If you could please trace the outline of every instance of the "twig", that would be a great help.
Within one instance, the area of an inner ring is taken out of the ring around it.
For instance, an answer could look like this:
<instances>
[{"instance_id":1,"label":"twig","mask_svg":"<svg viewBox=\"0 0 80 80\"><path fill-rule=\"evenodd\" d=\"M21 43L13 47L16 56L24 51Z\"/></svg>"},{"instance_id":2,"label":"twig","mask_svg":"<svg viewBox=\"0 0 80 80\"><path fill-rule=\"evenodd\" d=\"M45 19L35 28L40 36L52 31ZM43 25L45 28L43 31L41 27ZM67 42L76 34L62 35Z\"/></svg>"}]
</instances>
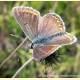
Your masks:
<instances>
[{"instance_id":1,"label":"twig","mask_svg":"<svg viewBox=\"0 0 80 80\"><path fill-rule=\"evenodd\" d=\"M15 53L24 43L27 39L27 36L21 43L10 55L0 64L0 68L12 57Z\"/></svg>"},{"instance_id":2,"label":"twig","mask_svg":"<svg viewBox=\"0 0 80 80\"><path fill-rule=\"evenodd\" d=\"M13 78L15 78L25 66L27 66L33 59L33 57L31 58L22 65L16 72L12 77Z\"/></svg>"}]
</instances>

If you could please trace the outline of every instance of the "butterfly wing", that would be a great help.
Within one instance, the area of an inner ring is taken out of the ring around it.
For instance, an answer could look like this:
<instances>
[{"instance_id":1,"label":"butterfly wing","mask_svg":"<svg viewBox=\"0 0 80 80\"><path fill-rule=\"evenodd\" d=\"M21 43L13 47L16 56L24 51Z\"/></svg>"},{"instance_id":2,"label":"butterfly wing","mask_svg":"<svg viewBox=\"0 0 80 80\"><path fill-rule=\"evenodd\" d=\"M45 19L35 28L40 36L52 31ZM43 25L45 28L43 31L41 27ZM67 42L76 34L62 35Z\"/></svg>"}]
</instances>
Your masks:
<instances>
[{"instance_id":1,"label":"butterfly wing","mask_svg":"<svg viewBox=\"0 0 80 80\"><path fill-rule=\"evenodd\" d=\"M46 42L44 46L38 47L33 49L33 55L34 59L39 60L43 59L50 55L54 52L59 48L62 47L60 45L64 44L68 44L72 43L76 41L76 39L73 35L72 37L69 33L66 33L65 28L65 26L63 20L62 21L61 17L54 13L50 13L46 15L42 17L41 17L38 28L38 35L41 36L51 36L57 33L62 32L67 34L60 36L61 35L54 37L53 36L52 42L50 39L50 43L49 41L48 45L46 45Z\"/></svg>"},{"instance_id":2,"label":"butterfly wing","mask_svg":"<svg viewBox=\"0 0 80 80\"><path fill-rule=\"evenodd\" d=\"M27 36L29 36L27 37L31 40L35 37L37 36L37 30L38 32L37 28L38 30L38 24L40 15L39 12L30 7L26 7L20 6L22 7L18 6L20 7L14 7L12 11L14 17L19 24L20 24L21 28L25 34Z\"/></svg>"},{"instance_id":3,"label":"butterfly wing","mask_svg":"<svg viewBox=\"0 0 80 80\"><path fill-rule=\"evenodd\" d=\"M47 44L42 45L44 46L37 47L33 49L33 56L35 60L40 60L45 58L53 53L58 49L62 46L60 45L65 45L74 43L75 41L76 43L76 37L75 37L68 33L66 33L66 34L62 36L57 36L56 38L52 38L54 39Z\"/></svg>"},{"instance_id":4,"label":"butterfly wing","mask_svg":"<svg viewBox=\"0 0 80 80\"><path fill-rule=\"evenodd\" d=\"M43 45L68 45L76 42L77 40L77 38L69 33L65 32L66 33L57 33L57 34L52 36L48 38L48 42L43 43Z\"/></svg>"},{"instance_id":5,"label":"butterfly wing","mask_svg":"<svg viewBox=\"0 0 80 80\"><path fill-rule=\"evenodd\" d=\"M50 13L42 17L40 17L40 19L38 29L38 35L41 36L50 36L56 33L61 32L65 32L65 27L64 23L61 18L57 15L52 13ZM61 45L43 45L45 46L38 47L33 49L33 56L35 60L40 60L45 58L50 55L57 50L60 46Z\"/></svg>"},{"instance_id":6,"label":"butterfly wing","mask_svg":"<svg viewBox=\"0 0 80 80\"><path fill-rule=\"evenodd\" d=\"M76 42L77 40L77 38L69 33L66 32L64 35L59 35L53 38L48 44L57 45L68 45Z\"/></svg>"},{"instance_id":7,"label":"butterfly wing","mask_svg":"<svg viewBox=\"0 0 80 80\"><path fill-rule=\"evenodd\" d=\"M33 56L35 60L40 60L45 58L50 55L57 50L60 46L58 45L54 45L50 46L46 45L44 46L38 47L33 49Z\"/></svg>"},{"instance_id":8,"label":"butterfly wing","mask_svg":"<svg viewBox=\"0 0 80 80\"><path fill-rule=\"evenodd\" d=\"M38 28L38 34L42 36L47 36L54 35L56 33L61 32L65 32L65 26L63 20L62 21L61 17L54 13L48 13L48 14L43 16L40 20Z\"/></svg>"},{"instance_id":9,"label":"butterfly wing","mask_svg":"<svg viewBox=\"0 0 80 80\"><path fill-rule=\"evenodd\" d=\"M38 30L38 34L41 36L52 36L53 35L61 32L66 34L53 37L53 39L49 41L52 41L47 44L51 45L55 45L59 44L57 45L66 44L70 44L76 42L76 37L75 37L68 33L67 34L65 30L65 26L63 21L60 16L54 13L48 13L48 14L42 17L39 24ZM46 43L45 42L45 44L46 44Z\"/></svg>"}]
</instances>

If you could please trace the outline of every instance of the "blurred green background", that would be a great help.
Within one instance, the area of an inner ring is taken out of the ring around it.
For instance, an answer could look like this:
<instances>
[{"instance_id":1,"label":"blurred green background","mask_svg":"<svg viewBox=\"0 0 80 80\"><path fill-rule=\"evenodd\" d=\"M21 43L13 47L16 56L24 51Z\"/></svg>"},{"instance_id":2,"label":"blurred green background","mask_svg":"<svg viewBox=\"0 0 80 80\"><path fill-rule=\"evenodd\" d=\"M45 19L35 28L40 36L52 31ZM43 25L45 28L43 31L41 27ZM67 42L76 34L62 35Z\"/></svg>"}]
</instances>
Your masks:
<instances>
[{"instance_id":1,"label":"blurred green background","mask_svg":"<svg viewBox=\"0 0 80 80\"><path fill-rule=\"evenodd\" d=\"M10 1L6 1L8 2L0 2L0 63L18 46L24 38L25 36L19 25L17 23L13 17L11 11L14 6L29 6L34 8L40 11L41 15L43 15L49 12L54 12L60 15L65 23L66 27L66 31L76 36L78 40L77 43L76 43L72 45L64 46L57 51L60 55L61 53L61 57L59 57L60 61L60 62L57 63L52 65L53 66L48 66L44 64L40 63L42 62L33 61L25 68L23 69L17 77L25 78L29 78L29 77L33 78L38 77L80 77L80 2L71 2L65 1L61 2L49 1L29 1L25 2L21 1L16 2ZM29 50L25 50L23 45L22 49L21 47L12 58L6 62L0 70L0 77L11 77L22 64L29 59L32 55L32 54ZM16 37L9 35L11 34L16 35Z\"/></svg>"}]
</instances>

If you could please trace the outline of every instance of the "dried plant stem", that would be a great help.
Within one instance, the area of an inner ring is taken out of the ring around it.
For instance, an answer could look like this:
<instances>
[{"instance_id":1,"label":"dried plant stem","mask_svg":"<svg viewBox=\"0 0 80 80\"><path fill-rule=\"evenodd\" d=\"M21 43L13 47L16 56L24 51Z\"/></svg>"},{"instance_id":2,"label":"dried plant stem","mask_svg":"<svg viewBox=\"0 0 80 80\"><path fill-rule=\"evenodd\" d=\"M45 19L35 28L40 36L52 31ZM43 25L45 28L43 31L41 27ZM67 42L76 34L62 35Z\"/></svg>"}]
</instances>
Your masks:
<instances>
[{"instance_id":1,"label":"dried plant stem","mask_svg":"<svg viewBox=\"0 0 80 80\"><path fill-rule=\"evenodd\" d=\"M12 57L15 53L24 43L27 39L27 36L21 43L10 55L0 64L0 68Z\"/></svg>"},{"instance_id":2,"label":"dried plant stem","mask_svg":"<svg viewBox=\"0 0 80 80\"><path fill-rule=\"evenodd\" d=\"M58 2L56 0L55 2L52 10L55 11L58 5Z\"/></svg>"},{"instance_id":3,"label":"dried plant stem","mask_svg":"<svg viewBox=\"0 0 80 80\"><path fill-rule=\"evenodd\" d=\"M25 66L27 66L33 59L33 57L31 58L22 65L16 72L12 77L13 78L15 78Z\"/></svg>"}]
</instances>

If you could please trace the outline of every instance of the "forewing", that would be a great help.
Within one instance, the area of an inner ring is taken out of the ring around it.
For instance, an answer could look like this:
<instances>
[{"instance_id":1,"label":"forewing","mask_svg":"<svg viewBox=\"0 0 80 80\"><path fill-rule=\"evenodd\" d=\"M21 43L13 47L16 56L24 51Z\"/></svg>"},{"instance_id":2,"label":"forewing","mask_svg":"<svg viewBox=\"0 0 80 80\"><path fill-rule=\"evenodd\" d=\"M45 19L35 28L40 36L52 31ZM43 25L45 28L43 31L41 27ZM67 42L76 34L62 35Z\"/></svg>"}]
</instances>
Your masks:
<instances>
[{"instance_id":1,"label":"forewing","mask_svg":"<svg viewBox=\"0 0 80 80\"><path fill-rule=\"evenodd\" d=\"M38 30L38 34L42 36L47 36L54 35L56 33L61 32L65 32L65 26L63 21L60 16L54 13L48 13L48 14L42 17L39 22Z\"/></svg>"},{"instance_id":2,"label":"forewing","mask_svg":"<svg viewBox=\"0 0 80 80\"><path fill-rule=\"evenodd\" d=\"M37 36L37 32L39 19L40 15L39 12L30 7L26 7L20 6L22 7L18 6L20 7L14 7L12 11L14 17L20 25L21 27L21 28L25 34L25 35L29 37L30 40L31 38L31 40L35 37Z\"/></svg>"},{"instance_id":3,"label":"forewing","mask_svg":"<svg viewBox=\"0 0 80 80\"><path fill-rule=\"evenodd\" d=\"M33 55L34 59L40 61L40 60L45 58L55 52L60 46L58 45L49 46L45 45L45 46L38 47L33 49Z\"/></svg>"},{"instance_id":4,"label":"forewing","mask_svg":"<svg viewBox=\"0 0 80 80\"><path fill-rule=\"evenodd\" d=\"M65 25L63 21L60 16L54 13L48 13L48 14L42 17L41 17L38 28L38 34L41 36L45 36L43 37L47 36L46 37L54 35L58 33L67 33L63 35L58 35L54 37L53 38L53 39L48 41L48 43L44 43L44 44L53 45L60 45L64 44L62 45L67 44L71 44L75 42L76 42L76 37L73 36L65 31Z\"/></svg>"}]
</instances>

